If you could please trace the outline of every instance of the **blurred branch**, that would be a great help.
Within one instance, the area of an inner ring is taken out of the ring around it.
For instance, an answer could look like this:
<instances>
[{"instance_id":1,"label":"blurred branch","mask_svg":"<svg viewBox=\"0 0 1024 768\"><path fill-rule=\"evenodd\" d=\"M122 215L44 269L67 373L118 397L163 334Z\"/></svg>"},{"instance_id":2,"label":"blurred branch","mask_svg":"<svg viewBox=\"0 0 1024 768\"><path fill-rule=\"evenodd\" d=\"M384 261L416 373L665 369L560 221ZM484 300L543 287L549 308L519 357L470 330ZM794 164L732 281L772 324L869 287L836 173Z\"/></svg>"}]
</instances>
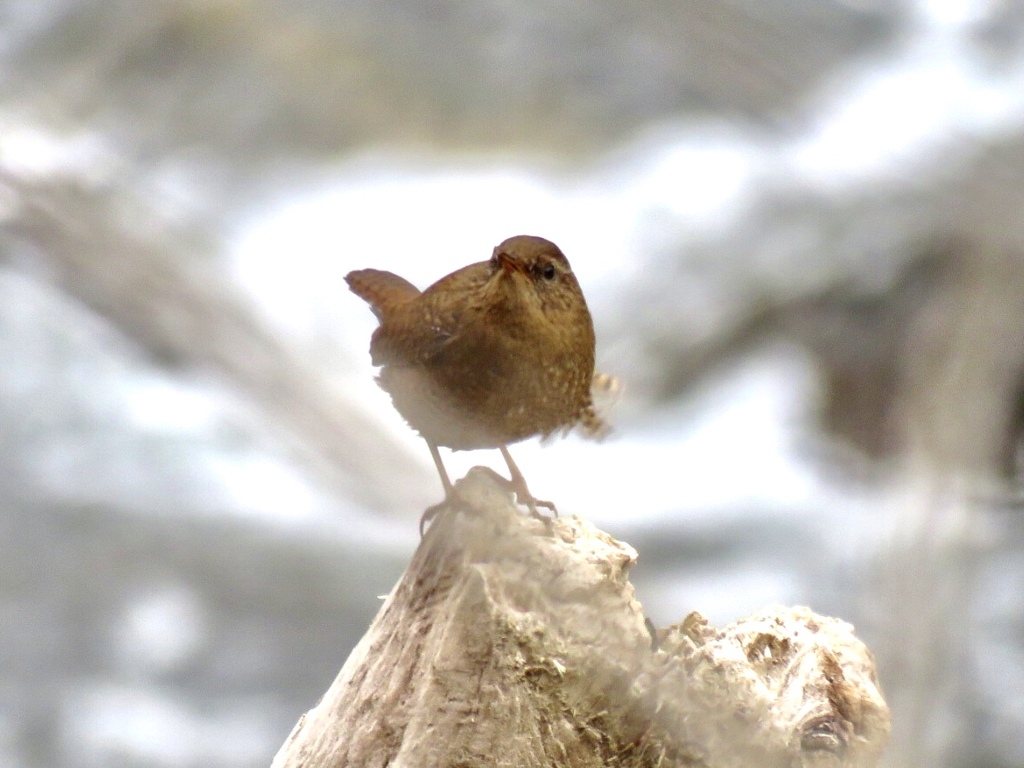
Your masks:
<instances>
[{"instance_id":1,"label":"blurred branch","mask_svg":"<svg viewBox=\"0 0 1024 768\"><path fill-rule=\"evenodd\" d=\"M183 242L183 232L149 230L139 222L148 212L136 211L130 227L120 222L128 216L113 196L66 182L31 183L5 174L0 180L17 199L16 213L8 219L6 231L29 242L40 260L44 277L100 314L154 357L174 365L214 372L248 396L268 423L291 437L328 486L355 495L368 504L389 509L407 509L410 503L423 503L413 489L433 481L423 467L355 408L312 362L271 331L260 320L253 305L238 293L220 270L208 268L195 256L196 243ZM405 477L407 483L394 484L393 476Z\"/></svg>"},{"instance_id":2,"label":"blurred branch","mask_svg":"<svg viewBox=\"0 0 1024 768\"><path fill-rule=\"evenodd\" d=\"M659 633L661 647L655 651L627 574L637 558L633 549L576 518L542 522L522 514L488 472L474 469L455 489L467 512L447 511L436 519L398 585L320 703L302 717L274 760L275 768L317 768L378 765L539 766L875 766L889 733L888 710L877 686L872 656L847 624L800 609L768 609L716 631L697 614Z\"/></svg>"},{"instance_id":3,"label":"blurred branch","mask_svg":"<svg viewBox=\"0 0 1024 768\"><path fill-rule=\"evenodd\" d=\"M842 2L774 2L767 7L725 1L649 3L638 13L615 0L596 0L584 8L553 3L530 11L496 0L474 3L446 2L443 12L427 14L409 4L369 2L281 4L267 1L198 3L182 0L143 4L112 0L102 3L72 3L42 23L35 21L5 58L5 83L23 80L33 102L44 96L74 121L101 125L146 156L203 147L238 171L256 172L288 156L321 160L354 146L424 142L444 146L553 150L577 158L633 135L637 128L687 112L738 115L776 128L787 107L801 104L836 69L893 39L899 31L900 9L877 12Z\"/></svg>"}]
</instances>

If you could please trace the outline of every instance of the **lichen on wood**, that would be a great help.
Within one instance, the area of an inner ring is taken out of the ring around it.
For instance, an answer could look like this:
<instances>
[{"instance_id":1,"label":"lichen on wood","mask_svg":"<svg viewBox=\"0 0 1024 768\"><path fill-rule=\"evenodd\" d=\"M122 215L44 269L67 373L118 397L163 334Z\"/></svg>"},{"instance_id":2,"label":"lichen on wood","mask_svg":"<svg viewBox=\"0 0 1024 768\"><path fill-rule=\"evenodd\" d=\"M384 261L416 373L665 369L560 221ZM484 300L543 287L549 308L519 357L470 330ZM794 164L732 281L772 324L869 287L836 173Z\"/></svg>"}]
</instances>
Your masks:
<instances>
[{"instance_id":1,"label":"lichen on wood","mask_svg":"<svg viewBox=\"0 0 1024 768\"><path fill-rule=\"evenodd\" d=\"M873 659L848 624L799 608L768 608L718 631L696 614L652 637L627 574L638 556L634 550L576 517L545 522L522 513L502 486L486 471L474 470L455 486L460 504L437 515L405 573L322 700L300 719L273 762L274 768L325 768L395 766L634 768L661 766L874 766L888 737L889 715L875 677Z\"/></svg>"}]
</instances>

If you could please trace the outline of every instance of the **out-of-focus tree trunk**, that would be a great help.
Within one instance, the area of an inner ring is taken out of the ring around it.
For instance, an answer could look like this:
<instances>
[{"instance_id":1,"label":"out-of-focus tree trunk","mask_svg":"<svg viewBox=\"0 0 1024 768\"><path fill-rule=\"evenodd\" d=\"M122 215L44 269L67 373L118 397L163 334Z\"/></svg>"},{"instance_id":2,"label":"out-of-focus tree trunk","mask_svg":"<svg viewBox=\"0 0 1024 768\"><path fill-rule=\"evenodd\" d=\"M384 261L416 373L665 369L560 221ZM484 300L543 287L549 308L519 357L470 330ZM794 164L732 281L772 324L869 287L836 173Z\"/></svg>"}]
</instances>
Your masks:
<instances>
[{"instance_id":1,"label":"out-of-focus tree trunk","mask_svg":"<svg viewBox=\"0 0 1024 768\"><path fill-rule=\"evenodd\" d=\"M35 183L0 175L0 185L18 196L18 217L9 228L45 256L40 268L44 277L97 312L154 357L188 369L212 373L250 399L258 416L297 450L327 488L351 495L378 509L403 509L422 500L415 490L433 486L423 463L418 463L358 410L324 370L264 324L255 308L231 283L221 268L206 268L193 243L182 242L183 233L168 229L155 236L127 229L119 221L117 200L71 183ZM391 472L410 481L396 485Z\"/></svg>"},{"instance_id":2,"label":"out-of-focus tree trunk","mask_svg":"<svg viewBox=\"0 0 1024 768\"><path fill-rule=\"evenodd\" d=\"M993 544L987 529L1002 480L1019 472L1020 419L1024 377L1024 258L1016 246L996 243L983 235L959 242L947 258L945 273L904 334L900 352L903 374L893 407L894 425L905 448L903 462L906 484L892 540L885 550L881 567L880 599L888 619L880 652L899 736L895 739L892 765L933 767L964 764L958 749L977 740L965 715L975 697L970 687L977 622L971 618L979 570Z\"/></svg>"}]
</instances>

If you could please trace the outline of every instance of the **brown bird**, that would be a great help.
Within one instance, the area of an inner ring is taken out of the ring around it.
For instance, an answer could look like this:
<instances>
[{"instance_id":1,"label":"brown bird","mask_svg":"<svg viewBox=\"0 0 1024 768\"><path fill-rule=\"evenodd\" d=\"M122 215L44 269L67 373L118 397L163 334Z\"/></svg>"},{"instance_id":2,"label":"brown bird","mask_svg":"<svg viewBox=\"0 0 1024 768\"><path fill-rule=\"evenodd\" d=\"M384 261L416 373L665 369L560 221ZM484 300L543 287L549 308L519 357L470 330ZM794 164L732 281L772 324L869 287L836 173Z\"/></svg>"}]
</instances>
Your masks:
<instances>
[{"instance_id":1,"label":"brown bird","mask_svg":"<svg viewBox=\"0 0 1024 768\"><path fill-rule=\"evenodd\" d=\"M401 415L426 440L444 487L446 503L452 499L452 486L437 447L459 450L499 448L511 473L511 488L535 516L539 505L555 511L554 504L534 498L506 446L536 435L546 437L579 424L592 435L601 435L606 427L593 408L590 386L594 378L595 338L592 320L583 294L566 258L554 243L539 237L521 235L507 239L495 248L491 259L461 268L421 291L406 280L390 272L373 269L351 271L345 278L351 290L369 303L380 324L371 337L371 363L382 367L377 380ZM426 512L421 527L441 505Z\"/></svg>"}]
</instances>

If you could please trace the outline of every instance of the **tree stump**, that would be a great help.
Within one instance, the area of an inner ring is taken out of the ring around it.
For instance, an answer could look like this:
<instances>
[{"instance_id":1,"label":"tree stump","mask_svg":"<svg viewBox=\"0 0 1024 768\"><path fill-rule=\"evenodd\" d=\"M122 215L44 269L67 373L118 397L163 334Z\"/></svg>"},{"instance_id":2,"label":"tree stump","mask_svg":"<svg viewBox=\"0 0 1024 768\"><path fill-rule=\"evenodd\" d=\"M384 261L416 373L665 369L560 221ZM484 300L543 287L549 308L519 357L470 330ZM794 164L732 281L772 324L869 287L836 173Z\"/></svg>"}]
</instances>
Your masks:
<instances>
[{"instance_id":1,"label":"tree stump","mask_svg":"<svg viewBox=\"0 0 1024 768\"><path fill-rule=\"evenodd\" d=\"M878 686L872 656L846 623L799 608L770 608L716 631L696 612L653 637L627 576L637 552L578 518L541 521L519 511L505 488L487 471L475 468L455 488L461 504L437 515L408 568L322 700L301 718L273 761L273 768L475 767L606 766L875 766L889 733L889 713Z\"/></svg>"}]
</instances>

